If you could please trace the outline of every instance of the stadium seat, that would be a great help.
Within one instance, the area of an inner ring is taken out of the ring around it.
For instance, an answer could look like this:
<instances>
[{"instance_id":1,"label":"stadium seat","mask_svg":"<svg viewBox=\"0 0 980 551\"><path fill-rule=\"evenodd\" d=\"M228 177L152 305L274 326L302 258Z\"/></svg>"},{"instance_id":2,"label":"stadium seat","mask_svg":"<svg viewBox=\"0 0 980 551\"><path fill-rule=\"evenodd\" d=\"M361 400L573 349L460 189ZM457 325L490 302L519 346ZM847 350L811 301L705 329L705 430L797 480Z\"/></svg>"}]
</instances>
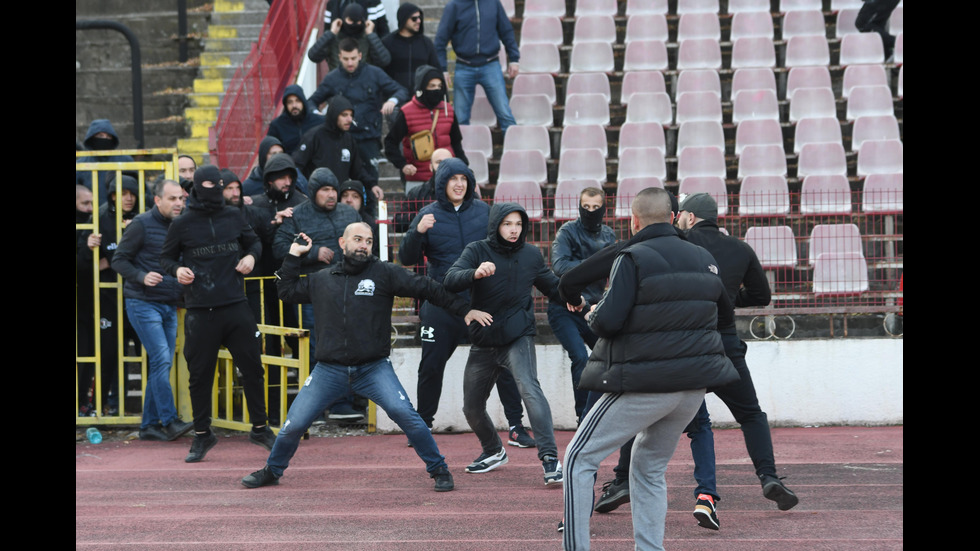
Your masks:
<instances>
[{"instance_id":1,"label":"stadium seat","mask_svg":"<svg viewBox=\"0 0 980 551\"><path fill-rule=\"evenodd\" d=\"M904 172L903 167L904 150L903 143L898 140L867 140L862 143L858 151L857 162L857 177L862 178L872 174L899 174Z\"/></svg>"},{"instance_id":2,"label":"stadium seat","mask_svg":"<svg viewBox=\"0 0 980 551\"><path fill-rule=\"evenodd\" d=\"M626 6L625 13L627 17L632 17L638 15L652 14L665 15L668 13L668 0L626 0Z\"/></svg>"},{"instance_id":3,"label":"stadium seat","mask_svg":"<svg viewBox=\"0 0 980 551\"><path fill-rule=\"evenodd\" d=\"M781 124L777 120L769 119L744 120L736 127L735 148L735 155L740 156L745 147L751 145L773 145L782 146L784 142Z\"/></svg>"},{"instance_id":4,"label":"stadium seat","mask_svg":"<svg viewBox=\"0 0 980 551\"><path fill-rule=\"evenodd\" d=\"M569 94L565 99L564 119L563 126L567 126L584 124L589 125L597 124L607 126L610 121L609 101L601 94Z\"/></svg>"},{"instance_id":5,"label":"stadium seat","mask_svg":"<svg viewBox=\"0 0 980 551\"><path fill-rule=\"evenodd\" d=\"M828 66L830 62L830 52L829 45L826 38L822 36L794 36L785 41L785 60L784 67L789 68L807 66Z\"/></svg>"},{"instance_id":6,"label":"stadium seat","mask_svg":"<svg viewBox=\"0 0 980 551\"><path fill-rule=\"evenodd\" d=\"M544 154L537 150L516 150L503 152L500 163L498 182L503 181L532 181L540 186L548 182L547 160Z\"/></svg>"},{"instance_id":7,"label":"stadium seat","mask_svg":"<svg viewBox=\"0 0 980 551\"><path fill-rule=\"evenodd\" d=\"M803 67L793 67L788 71L786 83L786 99L791 101L795 90L803 88L832 88L832 82L830 72L828 66L807 66Z\"/></svg>"},{"instance_id":8,"label":"stadium seat","mask_svg":"<svg viewBox=\"0 0 980 551\"><path fill-rule=\"evenodd\" d=\"M723 112L720 98L712 92L685 92L677 95L675 123L680 124L692 121L713 121L723 123Z\"/></svg>"},{"instance_id":9,"label":"stadium seat","mask_svg":"<svg viewBox=\"0 0 980 551\"><path fill-rule=\"evenodd\" d=\"M481 187L486 186L489 182L489 169L487 157L481 152L477 151L467 152L467 158L469 161L469 168L473 171L476 184Z\"/></svg>"},{"instance_id":10,"label":"stadium seat","mask_svg":"<svg viewBox=\"0 0 980 551\"><path fill-rule=\"evenodd\" d=\"M519 73L512 83L512 96L542 94L547 95L553 105L557 100L557 93L554 78L551 74L543 73Z\"/></svg>"},{"instance_id":11,"label":"stadium seat","mask_svg":"<svg viewBox=\"0 0 980 551\"><path fill-rule=\"evenodd\" d=\"M625 149L634 148L654 148L659 149L662 153L666 154L665 133L664 128L662 124L658 122L626 122L620 128L617 156L621 157Z\"/></svg>"},{"instance_id":12,"label":"stadium seat","mask_svg":"<svg viewBox=\"0 0 980 551\"><path fill-rule=\"evenodd\" d=\"M903 5L899 4L892 12L887 24L887 29L890 34L896 36L903 33L904 27L904 12Z\"/></svg>"},{"instance_id":13,"label":"stadium seat","mask_svg":"<svg viewBox=\"0 0 980 551\"><path fill-rule=\"evenodd\" d=\"M836 117L825 117L821 118L804 118L798 121L795 128L794 147L794 153L799 154L804 145L814 143L826 143L830 142L835 143L842 144L842 132L840 123Z\"/></svg>"},{"instance_id":14,"label":"stadium seat","mask_svg":"<svg viewBox=\"0 0 980 551\"><path fill-rule=\"evenodd\" d=\"M508 18L513 19L516 15L516 11L515 0L501 0L501 4L504 8L506 14Z\"/></svg>"},{"instance_id":15,"label":"stadium seat","mask_svg":"<svg viewBox=\"0 0 980 551\"><path fill-rule=\"evenodd\" d=\"M800 200L800 213L804 215L849 215L852 211L852 200L850 187L846 175L813 175L803 178Z\"/></svg>"},{"instance_id":16,"label":"stadium seat","mask_svg":"<svg viewBox=\"0 0 980 551\"><path fill-rule=\"evenodd\" d=\"M663 153L659 148L652 147L648 148L631 148L620 151L617 176L617 183L627 178L648 177L656 177L663 181L666 177L666 164Z\"/></svg>"},{"instance_id":17,"label":"stadium seat","mask_svg":"<svg viewBox=\"0 0 980 551\"><path fill-rule=\"evenodd\" d=\"M624 60L623 70L628 72L631 71L664 71L668 69L668 56L665 42L656 40L634 40L625 45Z\"/></svg>"},{"instance_id":18,"label":"stadium seat","mask_svg":"<svg viewBox=\"0 0 980 551\"><path fill-rule=\"evenodd\" d=\"M537 221L543 219L543 205L542 192L540 187L537 183L530 181L502 181L497 184L494 191L494 203L511 202L516 203L524 207L530 220Z\"/></svg>"},{"instance_id":19,"label":"stadium seat","mask_svg":"<svg viewBox=\"0 0 980 551\"><path fill-rule=\"evenodd\" d=\"M824 253L818 256L814 265L813 280L813 287L815 295L851 295L858 294L868 291L869 287L868 268L866 259L859 253Z\"/></svg>"},{"instance_id":20,"label":"stadium seat","mask_svg":"<svg viewBox=\"0 0 980 551\"><path fill-rule=\"evenodd\" d=\"M607 180L606 157L605 152L594 148L588 149L578 149L564 150L560 155L558 172L557 181L582 179L593 180L603 183Z\"/></svg>"},{"instance_id":21,"label":"stadium seat","mask_svg":"<svg viewBox=\"0 0 980 551\"><path fill-rule=\"evenodd\" d=\"M818 224L812 229L809 240L809 247L808 264L813 266L818 256L825 253L854 253L863 255L863 250L860 229L854 224Z\"/></svg>"},{"instance_id":22,"label":"stadium seat","mask_svg":"<svg viewBox=\"0 0 980 551\"><path fill-rule=\"evenodd\" d=\"M737 125L746 120L769 119L779 121L779 106L775 90L741 90L733 96L732 107L732 122Z\"/></svg>"},{"instance_id":23,"label":"stadium seat","mask_svg":"<svg viewBox=\"0 0 980 551\"><path fill-rule=\"evenodd\" d=\"M769 13L771 8L770 0L729 0L727 4L727 13L731 14L750 13Z\"/></svg>"},{"instance_id":24,"label":"stadium seat","mask_svg":"<svg viewBox=\"0 0 980 551\"><path fill-rule=\"evenodd\" d=\"M568 220L577 219L579 215L580 197L583 190L588 187L602 188L601 182L597 180L581 179L571 179L569 180L559 180L556 186L554 198L554 211L553 215L556 220Z\"/></svg>"},{"instance_id":25,"label":"stadium seat","mask_svg":"<svg viewBox=\"0 0 980 551\"><path fill-rule=\"evenodd\" d=\"M679 42L677 57L677 70L698 69L721 69L722 65L721 48L718 40L712 39L690 39Z\"/></svg>"},{"instance_id":26,"label":"stadium seat","mask_svg":"<svg viewBox=\"0 0 980 551\"><path fill-rule=\"evenodd\" d=\"M899 64L899 65L903 64L904 48L904 33L900 33L896 35L896 39L894 47L893 58L894 63Z\"/></svg>"},{"instance_id":27,"label":"stadium seat","mask_svg":"<svg viewBox=\"0 0 980 551\"><path fill-rule=\"evenodd\" d=\"M459 126L462 137L462 145L464 152L477 151L481 152L488 158L492 157L493 153L493 148L492 135L489 127L484 125L475 125L472 124Z\"/></svg>"},{"instance_id":28,"label":"stadium seat","mask_svg":"<svg viewBox=\"0 0 980 551\"><path fill-rule=\"evenodd\" d=\"M771 14L767 11L754 11L736 12L732 17L730 35L730 40L734 40L740 38L757 37L774 38L774 27ZM731 11L731 3L729 3L729 8Z\"/></svg>"},{"instance_id":29,"label":"stadium seat","mask_svg":"<svg viewBox=\"0 0 980 551\"><path fill-rule=\"evenodd\" d=\"M565 85L565 90L566 98L573 94L579 94L586 93L603 95L607 104L611 101L611 93L609 79L606 73L600 72L593 73L571 73L568 78Z\"/></svg>"},{"instance_id":30,"label":"stadium seat","mask_svg":"<svg viewBox=\"0 0 980 551\"><path fill-rule=\"evenodd\" d=\"M776 56L774 44L772 39L767 37L746 37L733 40L731 63L731 69L752 68L772 68L776 66Z\"/></svg>"},{"instance_id":31,"label":"stadium seat","mask_svg":"<svg viewBox=\"0 0 980 551\"><path fill-rule=\"evenodd\" d=\"M719 14L719 4L718 0L677 0L677 6L676 10L678 15L693 13L704 13Z\"/></svg>"},{"instance_id":32,"label":"stadium seat","mask_svg":"<svg viewBox=\"0 0 980 551\"><path fill-rule=\"evenodd\" d=\"M671 103L669 95L665 92L643 92L632 94L627 109L626 122L656 122L666 126L670 126L673 120L673 115Z\"/></svg>"},{"instance_id":33,"label":"stadium seat","mask_svg":"<svg viewBox=\"0 0 980 551\"><path fill-rule=\"evenodd\" d=\"M904 65L899 67L898 81L897 84L897 95L900 99L904 97Z\"/></svg>"},{"instance_id":34,"label":"stadium seat","mask_svg":"<svg viewBox=\"0 0 980 551\"><path fill-rule=\"evenodd\" d=\"M678 154L688 147L715 147L724 152L725 150L725 140L724 131L721 122L717 121L690 121L679 123L677 138L677 150Z\"/></svg>"},{"instance_id":35,"label":"stadium seat","mask_svg":"<svg viewBox=\"0 0 980 551\"><path fill-rule=\"evenodd\" d=\"M786 179L780 176L751 176L743 179L739 192L739 216L784 216L790 213L790 202L788 186Z\"/></svg>"},{"instance_id":36,"label":"stadium seat","mask_svg":"<svg viewBox=\"0 0 980 551\"><path fill-rule=\"evenodd\" d=\"M526 18L534 16L559 17L564 17L566 13L566 4L565 0L536 0L524 3L523 17Z\"/></svg>"},{"instance_id":37,"label":"stadium seat","mask_svg":"<svg viewBox=\"0 0 980 551\"><path fill-rule=\"evenodd\" d=\"M755 252L763 268L770 269L795 268L798 261L798 256L795 236L791 227L787 226L753 226L748 228L745 234L745 241Z\"/></svg>"},{"instance_id":38,"label":"stadium seat","mask_svg":"<svg viewBox=\"0 0 980 551\"><path fill-rule=\"evenodd\" d=\"M687 70L679 72L675 82L674 98L686 92L713 92L720 100L722 94L720 77L717 70Z\"/></svg>"},{"instance_id":39,"label":"stadium seat","mask_svg":"<svg viewBox=\"0 0 980 551\"><path fill-rule=\"evenodd\" d=\"M880 214L903 213L903 174L871 174L864 181L862 209L864 213L875 213Z\"/></svg>"},{"instance_id":40,"label":"stadium seat","mask_svg":"<svg viewBox=\"0 0 980 551\"><path fill-rule=\"evenodd\" d=\"M805 11L822 10L823 6L823 0L781 0L779 4L779 8L781 12L785 13L793 11Z\"/></svg>"},{"instance_id":41,"label":"stadium seat","mask_svg":"<svg viewBox=\"0 0 980 551\"><path fill-rule=\"evenodd\" d=\"M792 37L797 36L817 36L826 38L827 34L826 26L823 11L819 10L809 10L793 11L786 13L783 17L781 28L782 36L782 40L787 40Z\"/></svg>"},{"instance_id":42,"label":"stadium seat","mask_svg":"<svg viewBox=\"0 0 980 551\"><path fill-rule=\"evenodd\" d=\"M892 93L890 87L885 85L877 86L856 86L852 88L847 102L846 119L852 121L865 116L873 116L894 115L894 107Z\"/></svg>"},{"instance_id":43,"label":"stadium seat","mask_svg":"<svg viewBox=\"0 0 980 551\"><path fill-rule=\"evenodd\" d=\"M798 156L797 171L797 178L801 179L813 175L839 175L847 177L847 167L846 154L842 143L827 142L829 143L811 143L803 145Z\"/></svg>"},{"instance_id":44,"label":"stadium seat","mask_svg":"<svg viewBox=\"0 0 980 551\"><path fill-rule=\"evenodd\" d=\"M777 88L775 74L771 68L739 68L733 73L731 88L731 98L741 90L771 90L776 94Z\"/></svg>"},{"instance_id":45,"label":"stadium seat","mask_svg":"<svg viewBox=\"0 0 980 551\"><path fill-rule=\"evenodd\" d=\"M855 119L852 129L851 151L858 151L862 143L871 140L900 140L901 136L897 119L892 115L885 115L881 116L868 116Z\"/></svg>"},{"instance_id":46,"label":"stadium seat","mask_svg":"<svg viewBox=\"0 0 980 551\"><path fill-rule=\"evenodd\" d=\"M535 16L533 17L526 17L523 21L521 26L520 41L521 46L533 43L542 43L553 44L560 47L564 41L563 29L560 17L547 17Z\"/></svg>"},{"instance_id":47,"label":"stadium seat","mask_svg":"<svg viewBox=\"0 0 980 551\"><path fill-rule=\"evenodd\" d=\"M604 42L610 44L617 42L616 25L612 15L606 15L590 14L588 15L577 16L575 23L573 35L573 45L578 43L589 42Z\"/></svg>"},{"instance_id":48,"label":"stadium seat","mask_svg":"<svg viewBox=\"0 0 980 551\"><path fill-rule=\"evenodd\" d=\"M727 168L724 151L717 148L708 146L709 147L687 147L678 152L677 171L677 179L680 181L690 177L717 177L723 179L727 177Z\"/></svg>"},{"instance_id":49,"label":"stadium seat","mask_svg":"<svg viewBox=\"0 0 980 551\"><path fill-rule=\"evenodd\" d=\"M727 191L724 179L720 177L708 176L706 177L688 177L680 180L678 190L678 198L695 193L707 193L714 198L718 206L718 214L720 217L728 215L728 202Z\"/></svg>"},{"instance_id":50,"label":"stadium seat","mask_svg":"<svg viewBox=\"0 0 980 551\"><path fill-rule=\"evenodd\" d=\"M504 136L503 147L503 152L511 151L530 150L540 151L547 158L551 158L551 151L550 134L548 128L544 126L530 126L514 125L509 127Z\"/></svg>"},{"instance_id":51,"label":"stadium seat","mask_svg":"<svg viewBox=\"0 0 980 551\"><path fill-rule=\"evenodd\" d=\"M881 64L885 62L884 49L881 36L874 32L844 35L841 39L840 46L840 66L847 66L857 64Z\"/></svg>"},{"instance_id":52,"label":"stadium seat","mask_svg":"<svg viewBox=\"0 0 980 551\"><path fill-rule=\"evenodd\" d=\"M521 44L520 51L521 66L519 70L523 73L557 73L561 72L561 63L558 45L553 44L540 43Z\"/></svg>"},{"instance_id":53,"label":"stadium seat","mask_svg":"<svg viewBox=\"0 0 980 551\"><path fill-rule=\"evenodd\" d=\"M665 14L647 13L630 15L627 20L624 40L624 44L628 44L633 41L642 40L667 42L669 35L667 20Z\"/></svg>"},{"instance_id":54,"label":"stadium seat","mask_svg":"<svg viewBox=\"0 0 980 551\"><path fill-rule=\"evenodd\" d=\"M611 17L616 16L618 12L618 5L617 0L578 0L575 2L574 15L577 18L593 15L599 15Z\"/></svg>"},{"instance_id":55,"label":"stadium seat","mask_svg":"<svg viewBox=\"0 0 980 551\"><path fill-rule=\"evenodd\" d=\"M497 122L496 115L481 85L478 84L475 89L469 124L474 124L487 126L491 128L497 126Z\"/></svg>"},{"instance_id":56,"label":"stadium seat","mask_svg":"<svg viewBox=\"0 0 980 551\"><path fill-rule=\"evenodd\" d=\"M856 86L870 86L883 85L888 86L890 79L884 66L879 64L868 64L866 65L850 65L845 68L842 83L842 97L846 99L850 96L850 91Z\"/></svg>"},{"instance_id":57,"label":"stadium seat","mask_svg":"<svg viewBox=\"0 0 980 551\"><path fill-rule=\"evenodd\" d=\"M831 88L802 88L794 91L789 110L789 123L795 123L804 118L837 118L837 104Z\"/></svg>"},{"instance_id":58,"label":"stadium seat","mask_svg":"<svg viewBox=\"0 0 980 551\"><path fill-rule=\"evenodd\" d=\"M716 13L687 13L679 15L678 22L677 40L678 42L690 39L708 39L721 40L721 33L719 19Z\"/></svg>"},{"instance_id":59,"label":"stadium seat","mask_svg":"<svg viewBox=\"0 0 980 551\"><path fill-rule=\"evenodd\" d=\"M606 131L602 125L595 124L593 125L579 125L565 126L561 134L560 155L565 153L566 150L589 149L595 149L600 150L604 157L608 156L608 145ZM660 129L661 134L664 132Z\"/></svg>"},{"instance_id":60,"label":"stadium seat","mask_svg":"<svg viewBox=\"0 0 980 551\"><path fill-rule=\"evenodd\" d=\"M517 125L532 126L543 126L550 127L554 125L552 103L546 94L534 94L532 95L516 95L512 96L509 103L514 118Z\"/></svg>"},{"instance_id":61,"label":"stadium seat","mask_svg":"<svg viewBox=\"0 0 980 551\"><path fill-rule=\"evenodd\" d=\"M842 9L859 8L863 5L864 0L831 0L831 11L835 12Z\"/></svg>"},{"instance_id":62,"label":"stadium seat","mask_svg":"<svg viewBox=\"0 0 980 551\"><path fill-rule=\"evenodd\" d=\"M787 166L785 154L782 145L750 145L744 147L739 158L737 179L741 180L748 176L787 176Z\"/></svg>"},{"instance_id":63,"label":"stadium seat","mask_svg":"<svg viewBox=\"0 0 980 551\"><path fill-rule=\"evenodd\" d=\"M856 18L860 9L861 8L846 8L838 11L836 16L835 35L836 38L841 38L850 34L856 34L860 32L856 26Z\"/></svg>"},{"instance_id":64,"label":"stadium seat","mask_svg":"<svg viewBox=\"0 0 980 551\"><path fill-rule=\"evenodd\" d=\"M604 42L582 42L573 44L570 56L569 72L574 73L585 72L589 73L594 72L611 72L615 69L612 43Z\"/></svg>"},{"instance_id":65,"label":"stadium seat","mask_svg":"<svg viewBox=\"0 0 980 551\"><path fill-rule=\"evenodd\" d=\"M663 73L659 71L631 71L624 73L621 85L620 104L627 105L631 95L637 92L666 92L666 87Z\"/></svg>"},{"instance_id":66,"label":"stadium seat","mask_svg":"<svg viewBox=\"0 0 980 551\"><path fill-rule=\"evenodd\" d=\"M627 178L619 181L616 192L616 204L614 217L622 219L631 217L631 204L633 199L639 191L647 188L654 187L664 189L664 184L659 178L651 177L638 177L634 178Z\"/></svg>"}]
</instances>

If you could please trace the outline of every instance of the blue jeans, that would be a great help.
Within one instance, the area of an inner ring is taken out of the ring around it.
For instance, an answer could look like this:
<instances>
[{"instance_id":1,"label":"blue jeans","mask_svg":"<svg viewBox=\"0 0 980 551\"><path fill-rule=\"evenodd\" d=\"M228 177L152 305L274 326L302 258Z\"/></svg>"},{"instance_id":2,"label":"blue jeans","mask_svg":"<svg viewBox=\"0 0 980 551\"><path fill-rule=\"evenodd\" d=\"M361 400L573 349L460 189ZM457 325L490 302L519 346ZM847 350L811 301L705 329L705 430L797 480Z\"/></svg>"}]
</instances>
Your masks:
<instances>
[{"instance_id":1,"label":"blue jeans","mask_svg":"<svg viewBox=\"0 0 980 551\"><path fill-rule=\"evenodd\" d=\"M177 320L177 307L161 303L125 298L125 307L130 321L147 352L148 360L148 372L144 396L141 428L146 428L157 423L165 426L178 418L170 382L170 373L176 346Z\"/></svg>"},{"instance_id":2,"label":"blue jeans","mask_svg":"<svg viewBox=\"0 0 980 551\"><path fill-rule=\"evenodd\" d=\"M580 421L585 414L588 391L578 389L580 378L589 356L586 344L590 348L594 347L598 338L589 328L583 316L578 313L569 312L563 304L549 303L548 310L548 320L553 332L560 342L567 353L571 362L571 371L576 418Z\"/></svg>"},{"instance_id":3,"label":"blue jeans","mask_svg":"<svg viewBox=\"0 0 980 551\"><path fill-rule=\"evenodd\" d=\"M480 67L472 67L456 61L454 77L454 109L457 120L460 125L469 125L471 112L474 99L476 84L481 84L494 111L502 133L506 132L507 128L516 123L510 108L506 90L506 86L500 64L496 61L488 63Z\"/></svg>"},{"instance_id":4,"label":"blue jeans","mask_svg":"<svg viewBox=\"0 0 980 551\"><path fill-rule=\"evenodd\" d=\"M430 473L446 466L445 459L440 453L429 429L415 410L394 371L389 359L384 358L371 363L355 366L345 366L318 362L289 409L286 420L278 434L266 464L275 475L281 476L295 452L303 435L325 408L338 398L352 391L362 395L375 402L405 432L415 451L426 464L426 470Z\"/></svg>"},{"instance_id":5,"label":"blue jeans","mask_svg":"<svg viewBox=\"0 0 980 551\"><path fill-rule=\"evenodd\" d=\"M703 492L711 495L717 500L721 499L716 489L715 457L713 435L710 419L705 402L702 402L697 414L690 426L687 434L690 441L690 446L694 463L694 477L697 483L694 493L695 498Z\"/></svg>"},{"instance_id":6,"label":"blue jeans","mask_svg":"<svg viewBox=\"0 0 980 551\"><path fill-rule=\"evenodd\" d=\"M314 310L312 303L301 304L302 326L310 331L309 346L310 372L312 373L317 365L316 354L316 336ZM353 394L348 392L333 403L328 404L324 409L337 408L345 404L350 408L354 407L353 401L354 399Z\"/></svg>"}]
</instances>

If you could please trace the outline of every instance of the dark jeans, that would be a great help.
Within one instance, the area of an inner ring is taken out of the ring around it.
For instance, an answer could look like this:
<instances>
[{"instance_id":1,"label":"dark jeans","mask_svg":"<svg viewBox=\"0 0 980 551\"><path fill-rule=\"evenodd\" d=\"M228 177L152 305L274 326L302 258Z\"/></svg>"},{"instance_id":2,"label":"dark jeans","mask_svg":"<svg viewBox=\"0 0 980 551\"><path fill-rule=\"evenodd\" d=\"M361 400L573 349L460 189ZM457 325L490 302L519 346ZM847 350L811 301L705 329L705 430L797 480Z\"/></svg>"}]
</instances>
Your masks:
<instances>
[{"instance_id":1,"label":"dark jeans","mask_svg":"<svg viewBox=\"0 0 980 551\"><path fill-rule=\"evenodd\" d=\"M599 339L589 328L587 323L584 319L584 314L569 312L564 304L549 303L548 310L548 319L550 327L567 353L571 362L571 371L576 418L580 421L584 415L589 392L578 388L581 375L589 356L586 344L591 350Z\"/></svg>"},{"instance_id":2,"label":"dark jeans","mask_svg":"<svg viewBox=\"0 0 980 551\"><path fill-rule=\"evenodd\" d=\"M860 9L855 20L855 27L862 32L876 32L881 36L884 48L884 52L886 60L892 54L896 38L887 32L887 23L899 0L866 0Z\"/></svg>"}]
</instances>

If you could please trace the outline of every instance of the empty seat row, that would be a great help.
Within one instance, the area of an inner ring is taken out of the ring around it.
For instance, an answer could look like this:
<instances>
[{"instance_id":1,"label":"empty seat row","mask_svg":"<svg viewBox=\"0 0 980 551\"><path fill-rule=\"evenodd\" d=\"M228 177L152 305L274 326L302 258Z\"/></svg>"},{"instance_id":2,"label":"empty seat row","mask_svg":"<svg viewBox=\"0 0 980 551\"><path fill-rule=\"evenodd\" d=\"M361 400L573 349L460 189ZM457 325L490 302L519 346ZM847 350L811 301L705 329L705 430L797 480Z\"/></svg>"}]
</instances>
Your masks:
<instances>
[{"instance_id":1,"label":"empty seat row","mask_svg":"<svg viewBox=\"0 0 980 551\"><path fill-rule=\"evenodd\" d=\"M677 0L675 10L670 13L668 0L627 0L624 13L628 17L645 14L672 15L697 14L710 14L769 13L772 7L770 0L728 0L726 11L722 12L720 0ZM617 16L620 3L616 0L577 0L573 9L568 11L565 0L534 0L525 2L522 18L539 16L554 17L597 15ZM780 0L778 9L779 13L790 13L800 11L818 11L823 9L823 0ZM861 8L862 0L831 0L830 6L832 11ZM507 14L511 18L517 17L515 0L501 0Z\"/></svg>"}]
</instances>

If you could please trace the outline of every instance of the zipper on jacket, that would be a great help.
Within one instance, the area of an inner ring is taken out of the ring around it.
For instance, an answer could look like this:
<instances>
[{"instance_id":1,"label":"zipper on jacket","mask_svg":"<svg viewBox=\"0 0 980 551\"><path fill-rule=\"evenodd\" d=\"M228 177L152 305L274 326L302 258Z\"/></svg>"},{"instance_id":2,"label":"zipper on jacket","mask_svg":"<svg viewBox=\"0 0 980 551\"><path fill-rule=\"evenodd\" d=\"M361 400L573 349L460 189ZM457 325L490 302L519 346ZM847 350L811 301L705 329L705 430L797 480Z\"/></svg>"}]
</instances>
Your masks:
<instances>
[{"instance_id":1,"label":"zipper on jacket","mask_svg":"<svg viewBox=\"0 0 980 551\"><path fill-rule=\"evenodd\" d=\"M481 22L479 0L474 0L476 11L477 35L477 47L476 54L479 55L481 54L480 47L480 42L482 38L481 27Z\"/></svg>"}]
</instances>

